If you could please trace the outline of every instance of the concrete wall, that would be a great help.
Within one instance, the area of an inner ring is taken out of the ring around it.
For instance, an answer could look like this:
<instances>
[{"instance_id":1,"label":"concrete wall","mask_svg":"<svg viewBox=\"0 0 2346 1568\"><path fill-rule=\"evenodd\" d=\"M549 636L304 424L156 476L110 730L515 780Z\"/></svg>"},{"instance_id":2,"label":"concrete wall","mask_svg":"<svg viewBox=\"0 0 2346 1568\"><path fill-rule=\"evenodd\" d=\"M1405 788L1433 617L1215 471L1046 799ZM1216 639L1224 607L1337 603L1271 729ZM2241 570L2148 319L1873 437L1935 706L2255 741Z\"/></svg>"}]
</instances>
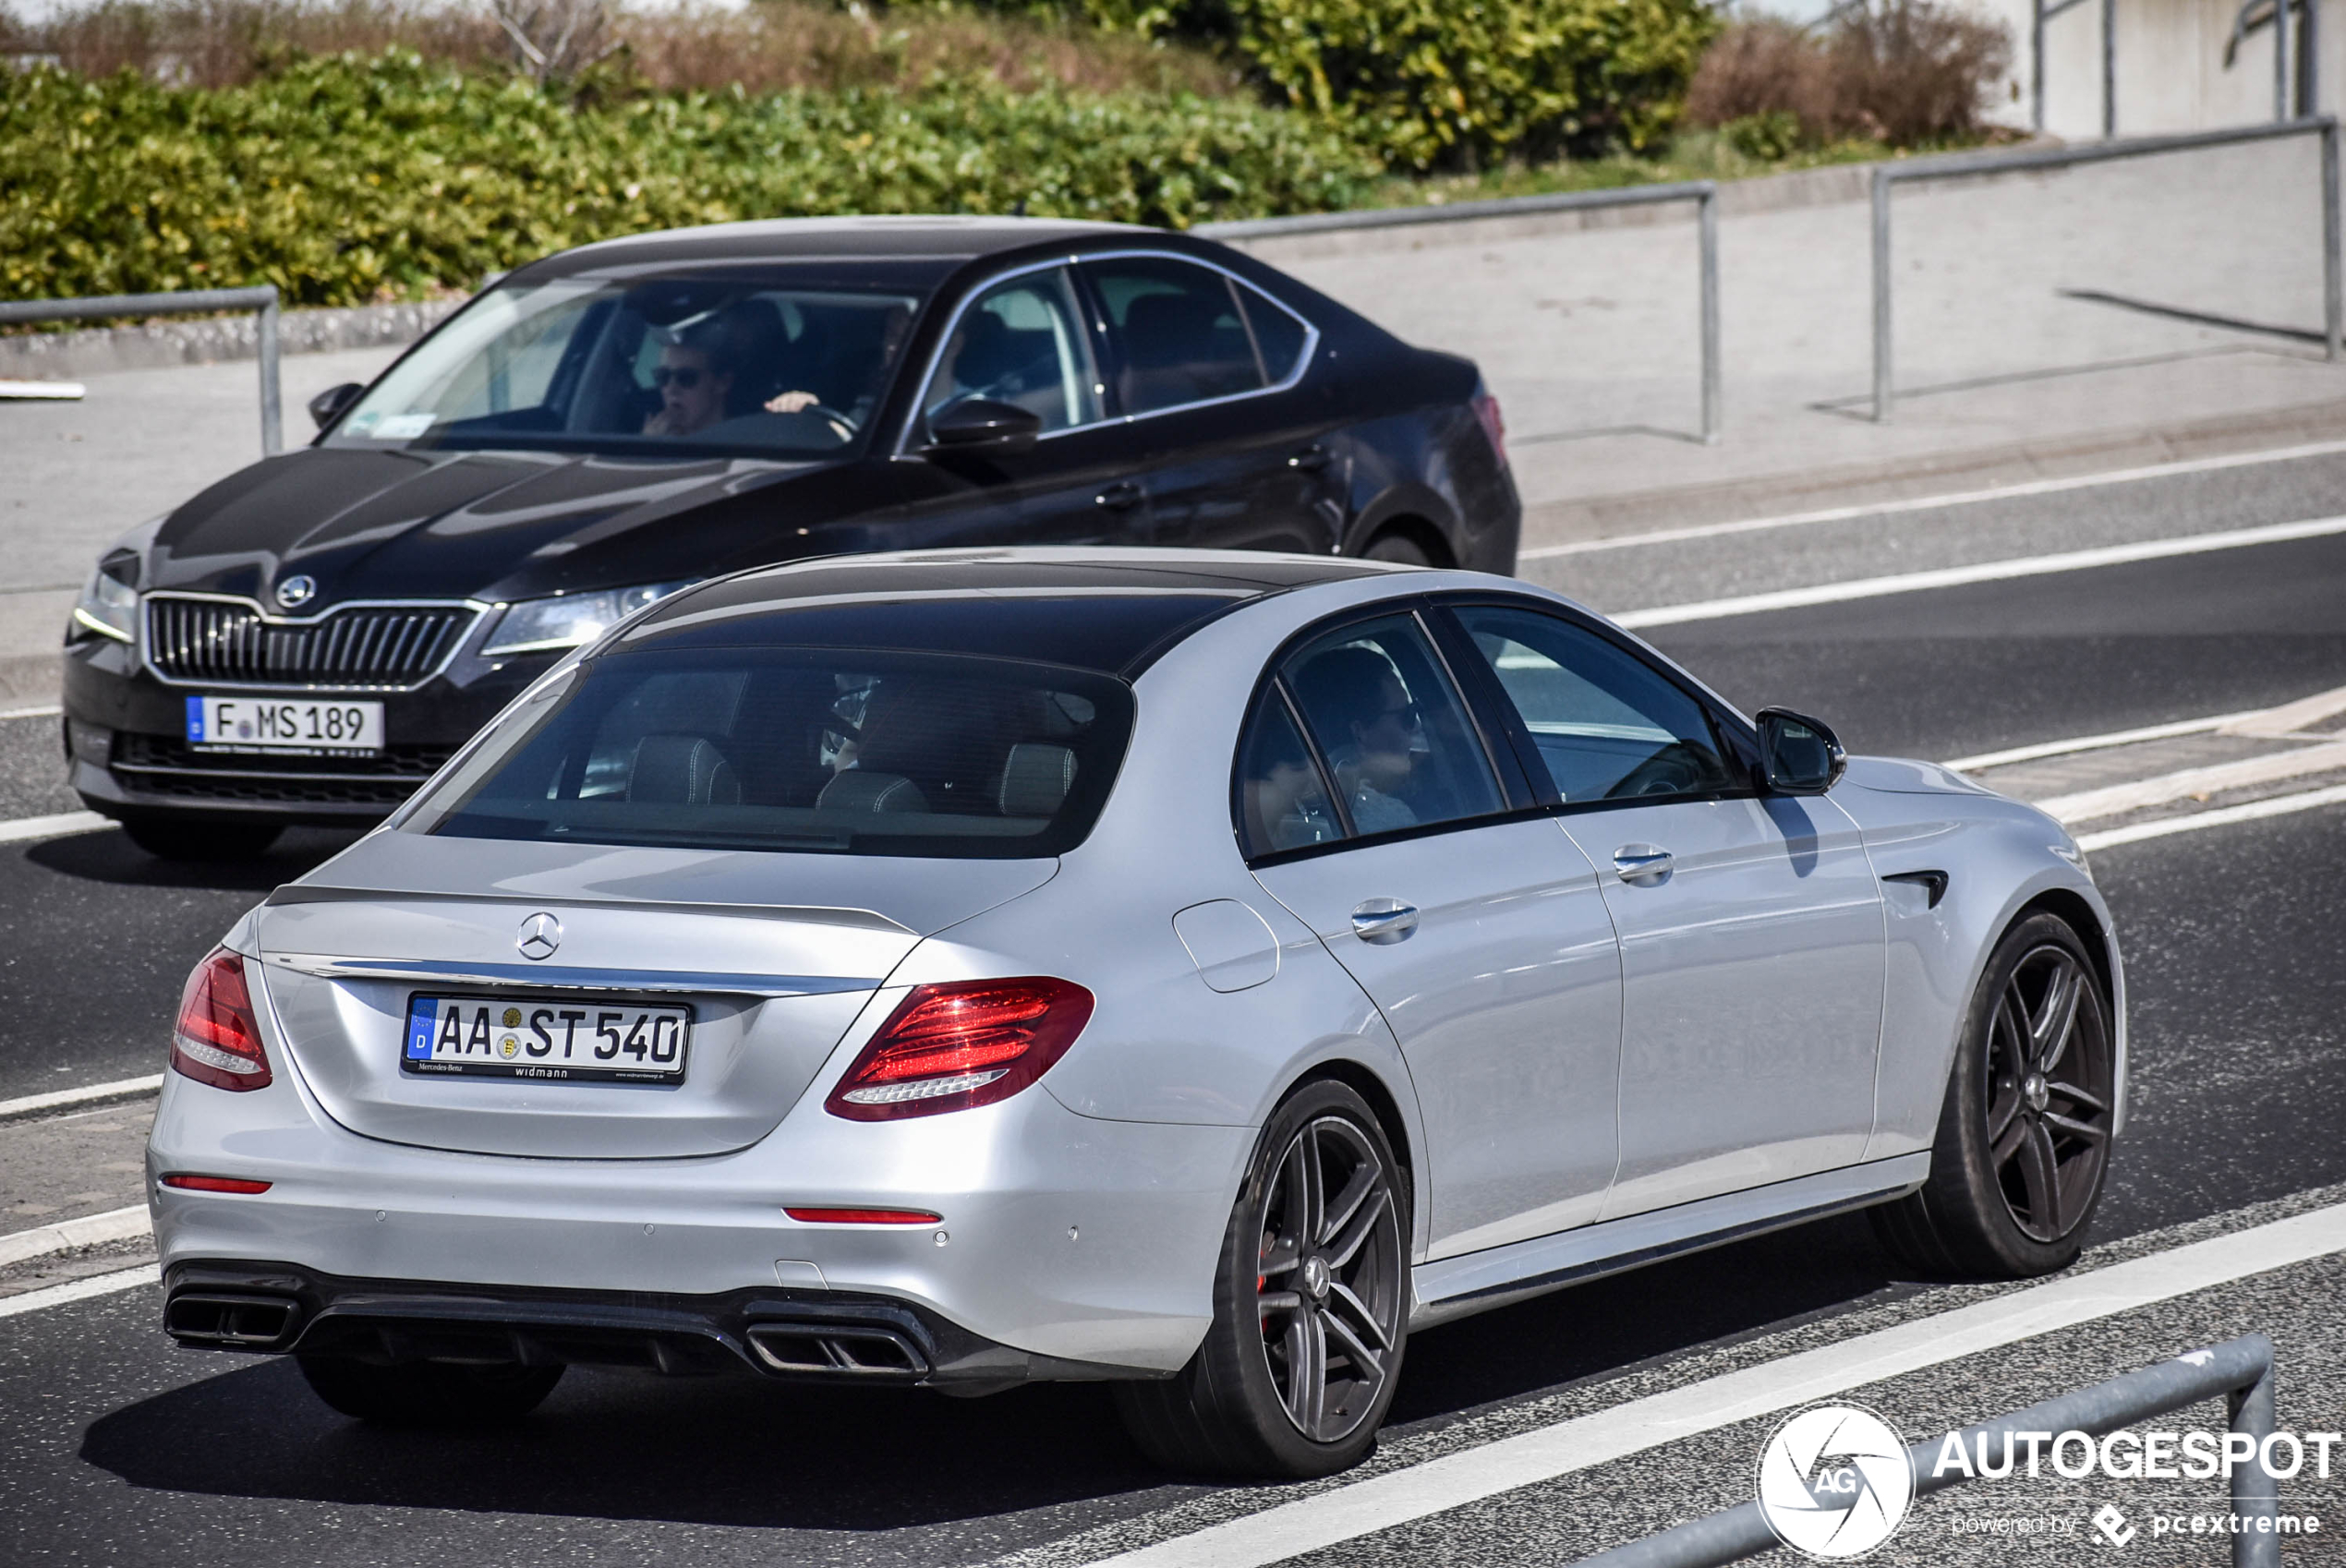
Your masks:
<instances>
[{"instance_id":1,"label":"concrete wall","mask_svg":"<svg viewBox=\"0 0 2346 1568\"><path fill-rule=\"evenodd\" d=\"M2272 119L2275 31L2268 24L2244 39L2230 69L2222 61L2240 0L2116 0L2117 129L2122 136L2213 128ZM2085 1L2048 22L2045 50L2046 130L2066 139L2095 139L2102 133L2101 0ZM1972 0L1974 6L2005 24L2013 42L2013 72L1996 94L1998 121L2025 129L2030 122L2030 0ZM2318 0L2316 106L2327 113L2346 108L2346 0ZM2292 28L2302 0L2292 0Z\"/></svg>"}]
</instances>

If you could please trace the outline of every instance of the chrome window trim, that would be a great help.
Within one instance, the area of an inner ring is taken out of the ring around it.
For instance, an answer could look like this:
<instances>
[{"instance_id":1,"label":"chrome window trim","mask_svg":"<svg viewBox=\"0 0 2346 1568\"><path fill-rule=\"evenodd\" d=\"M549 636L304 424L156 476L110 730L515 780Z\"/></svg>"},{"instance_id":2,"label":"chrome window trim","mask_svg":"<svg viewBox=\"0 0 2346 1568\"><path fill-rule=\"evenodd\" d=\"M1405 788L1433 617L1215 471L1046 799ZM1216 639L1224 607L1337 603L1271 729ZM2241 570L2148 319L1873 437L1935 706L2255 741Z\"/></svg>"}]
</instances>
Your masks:
<instances>
[{"instance_id":1,"label":"chrome window trim","mask_svg":"<svg viewBox=\"0 0 2346 1568\"><path fill-rule=\"evenodd\" d=\"M249 597L193 590L159 590L140 595L139 653L141 669L163 684L186 689L295 693L371 694L414 693L439 677L479 636L489 610L499 607L476 599L357 599L336 603L309 617L275 614ZM469 610L473 619L453 641L439 663L411 683L339 684L190 680L168 675L153 663L150 605L158 600L230 605L252 610L266 626L312 627L345 610L376 609L400 609Z\"/></svg>"},{"instance_id":2,"label":"chrome window trim","mask_svg":"<svg viewBox=\"0 0 2346 1568\"><path fill-rule=\"evenodd\" d=\"M1290 317L1303 327L1306 340L1290 373L1278 382L1252 390L1135 414L1126 413L1037 435L1037 444L1072 435L1287 392L1300 383L1310 369L1324 334L1310 320L1229 269L1209 259L1179 251L1147 248L1072 253L992 274L973 287L954 308L917 381L913 403L891 457L918 458L921 454L913 443L925 418L922 404L940 368L945 350L970 308L1002 283L1034 272L1120 259L1166 259L1192 265L1213 272ZM1111 333L1107 322L1094 320L1093 331L1105 340ZM1247 324L1251 341L1255 334L1251 322Z\"/></svg>"},{"instance_id":3,"label":"chrome window trim","mask_svg":"<svg viewBox=\"0 0 2346 1568\"><path fill-rule=\"evenodd\" d=\"M881 986L881 978L732 973L418 959L349 959L309 953L268 953L265 962L294 971L329 980L391 980L457 985L500 986L642 994L720 994L771 998L872 991Z\"/></svg>"}]
</instances>

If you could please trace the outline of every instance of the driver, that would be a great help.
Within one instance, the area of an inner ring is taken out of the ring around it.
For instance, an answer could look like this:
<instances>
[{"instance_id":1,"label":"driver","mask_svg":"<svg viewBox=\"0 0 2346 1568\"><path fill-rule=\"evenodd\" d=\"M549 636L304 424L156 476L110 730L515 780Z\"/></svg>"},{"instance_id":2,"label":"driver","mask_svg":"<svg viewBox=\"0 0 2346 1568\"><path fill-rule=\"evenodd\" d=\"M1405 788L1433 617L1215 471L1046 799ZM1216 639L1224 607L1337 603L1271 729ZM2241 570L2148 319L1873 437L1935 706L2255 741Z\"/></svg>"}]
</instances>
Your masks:
<instances>
[{"instance_id":1,"label":"driver","mask_svg":"<svg viewBox=\"0 0 2346 1568\"><path fill-rule=\"evenodd\" d=\"M1418 814L1400 796L1409 787L1418 756L1427 749L1421 718L1388 658L1371 647L1347 645L1312 657L1296 675L1297 693L1323 742L1358 832L1365 835L1418 825Z\"/></svg>"},{"instance_id":2,"label":"driver","mask_svg":"<svg viewBox=\"0 0 2346 1568\"><path fill-rule=\"evenodd\" d=\"M726 417L727 400L734 382L737 368L730 336L716 322L706 321L694 325L676 341L663 344L652 377L662 404L645 420L644 435L679 437L694 435Z\"/></svg>"}]
</instances>

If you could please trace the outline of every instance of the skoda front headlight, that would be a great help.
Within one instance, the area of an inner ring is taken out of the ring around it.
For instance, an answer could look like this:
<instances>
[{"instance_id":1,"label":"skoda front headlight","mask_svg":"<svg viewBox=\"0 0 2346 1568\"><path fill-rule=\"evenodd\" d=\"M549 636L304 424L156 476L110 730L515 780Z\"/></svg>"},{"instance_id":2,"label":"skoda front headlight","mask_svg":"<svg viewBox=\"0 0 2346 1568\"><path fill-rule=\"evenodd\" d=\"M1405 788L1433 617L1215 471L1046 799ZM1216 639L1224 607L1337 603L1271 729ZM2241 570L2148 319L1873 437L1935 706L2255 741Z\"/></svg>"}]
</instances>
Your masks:
<instances>
[{"instance_id":1,"label":"skoda front headlight","mask_svg":"<svg viewBox=\"0 0 2346 1568\"><path fill-rule=\"evenodd\" d=\"M683 581L514 602L505 609L482 653L488 657L560 651L581 646L639 609L686 585Z\"/></svg>"},{"instance_id":2,"label":"skoda front headlight","mask_svg":"<svg viewBox=\"0 0 2346 1568\"><path fill-rule=\"evenodd\" d=\"M75 605L71 617L73 629L94 633L129 644L137 638L139 554L126 549L115 549L103 558Z\"/></svg>"}]
</instances>

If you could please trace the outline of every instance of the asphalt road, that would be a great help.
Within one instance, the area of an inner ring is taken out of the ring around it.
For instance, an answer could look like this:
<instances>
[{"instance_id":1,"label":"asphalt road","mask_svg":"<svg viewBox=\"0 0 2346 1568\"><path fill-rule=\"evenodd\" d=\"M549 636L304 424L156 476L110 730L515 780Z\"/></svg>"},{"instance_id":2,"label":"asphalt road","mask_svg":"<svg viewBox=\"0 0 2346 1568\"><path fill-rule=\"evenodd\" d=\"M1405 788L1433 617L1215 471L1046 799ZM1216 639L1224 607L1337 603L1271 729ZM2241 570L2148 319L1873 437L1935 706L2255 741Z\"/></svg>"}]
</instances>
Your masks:
<instances>
[{"instance_id":1,"label":"asphalt road","mask_svg":"<svg viewBox=\"0 0 2346 1568\"><path fill-rule=\"evenodd\" d=\"M174 1350L154 1329L155 1292L139 1288L0 1321L0 1562L215 1563L975 1563L1015 1552L1043 1563L1264 1503L1278 1493L1167 1482L1136 1460L1098 1389L1039 1387L972 1403L573 1371L542 1412L516 1429L480 1438L373 1431L333 1418L284 1364ZM2346 682L2346 541L2318 540L1668 627L1652 639L1743 705L1781 702L1832 719L1855 749L1941 756L2275 703ZM2346 808L2333 807L2116 847L2095 857L2129 955L2135 1108L2095 1232L2110 1256L2239 1224L2345 1181L2346 896L2338 874ZM1883 1316L1929 1311L1965 1290L1893 1278L1856 1219L1763 1238L1471 1320L1415 1339L1382 1457L1442 1453L1542 1411ZM259 892L333 847L330 835L305 836L249 873L157 868L111 832L0 849L0 1098L157 1070L169 1011L185 970ZM1312 1562L1510 1562L1614 1541L1745 1485L1755 1438L1740 1427L1632 1475L1619 1468L1317 1554ZM1883 1396L1906 1410L1977 1416L2153 1357L2253 1315L2302 1360L2333 1339L2335 1270L2311 1269L1906 1381ZM1885 521L1873 545L1834 556L1839 575L1901 571L1917 541ZM2295 470L2228 525L2316 515ZM20 749L55 744L48 722L0 723L0 779L18 777ZM2070 548L2062 520L2112 499L2062 497L2036 523L2038 549ZM1711 542L1705 569L1765 562L1768 546L1752 537ZM2298 1424L2338 1427L2334 1367L2305 1382L2328 1405ZM1718 581L1692 579L1643 603L1714 597ZM1930 518L1934 549L1967 520ZM2185 504L2136 488L2128 507Z\"/></svg>"}]
</instances>

